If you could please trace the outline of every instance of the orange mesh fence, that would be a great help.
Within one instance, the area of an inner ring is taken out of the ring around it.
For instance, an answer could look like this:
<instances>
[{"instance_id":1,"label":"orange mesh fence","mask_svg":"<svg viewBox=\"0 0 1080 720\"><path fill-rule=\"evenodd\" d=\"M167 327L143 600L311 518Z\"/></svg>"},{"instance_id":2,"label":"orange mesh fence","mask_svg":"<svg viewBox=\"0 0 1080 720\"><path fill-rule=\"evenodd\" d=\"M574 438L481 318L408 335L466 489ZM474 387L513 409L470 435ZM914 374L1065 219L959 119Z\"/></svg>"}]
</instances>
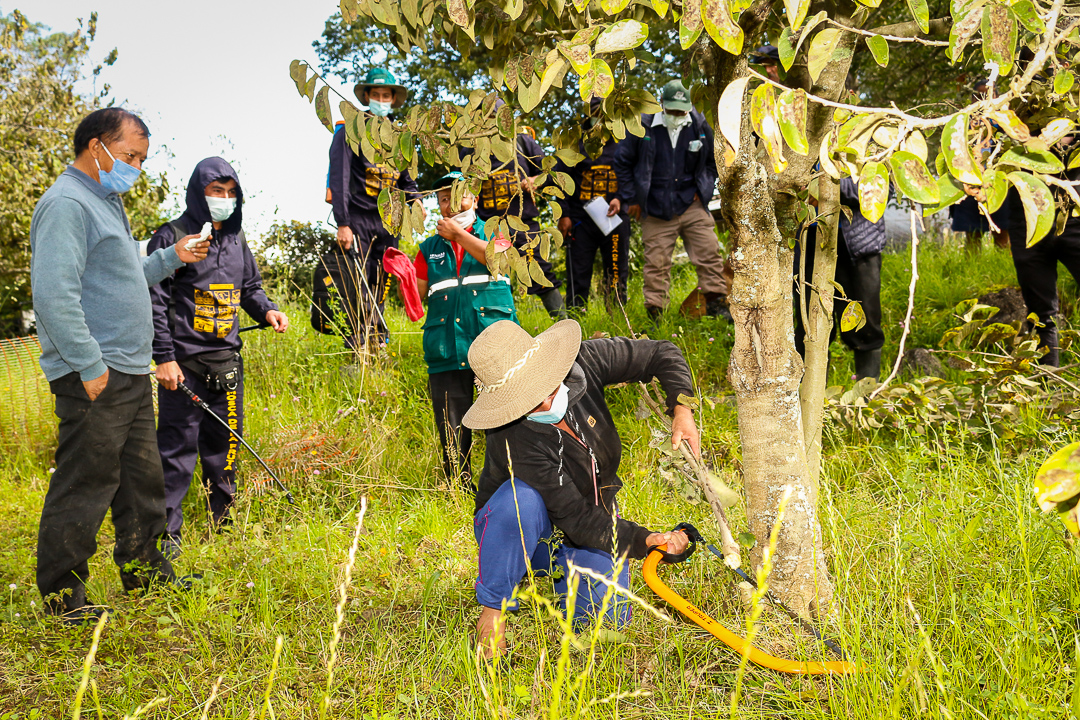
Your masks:
<instances>
[{"instance_id":1,"label":"orange mesh fence","mask_svg":"<svg viewBox=\"0 0 1080 720\"><path fill-rule=\"evenodd\" d=\"M40 345L36 336L0 339L0 449L7 451L20 447L35 448L51 442L56 432L56 421L53 411L53 404L49 386L39 365Z\"/></svg>"}]
</instances>

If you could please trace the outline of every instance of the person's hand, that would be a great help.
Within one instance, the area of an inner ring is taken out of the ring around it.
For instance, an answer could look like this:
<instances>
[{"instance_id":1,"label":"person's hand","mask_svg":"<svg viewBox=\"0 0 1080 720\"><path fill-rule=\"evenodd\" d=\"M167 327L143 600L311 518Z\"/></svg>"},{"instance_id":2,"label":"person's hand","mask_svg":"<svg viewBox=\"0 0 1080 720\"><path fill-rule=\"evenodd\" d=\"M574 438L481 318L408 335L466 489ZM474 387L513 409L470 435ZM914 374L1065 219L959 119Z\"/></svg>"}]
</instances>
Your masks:
<instances>
[{"instance_id":1,"label":"person's hand","mask_svg":"<svg viewBox=\"0 0 1080 720\"><path fill-rule=\"evenodd\" d=\"M536 190L536 177L526 177L521 180L521 185L524 189L530 193L535 194Z\"/></svg>"},{"instance_id":2,"label":"person's hand","mask_svg":"<svg viewBox=\"0 0 1080 720\"><path fill-rule=\"evenodd\" d=\"M558 222L558 229L563 236L568 239L572 228L572 220L567 216L562 216Z\"/></svg>"},{"instance_id":3,"label":"person's hand","mask_svg":"<svg viewBox=\"0 0 1080 720\"><path fill-rule=\"evenodd\" d=\"M267 312L265 319L267 323L278 333L283 333L288 329L289 323L288 317L282 312L275 310L271 310Z\"/></svg>"},{"instance_id":4,"label":"person's hand","mask_svg":"<svg viewBox=\"0 0 1080 720\"><path fill-rule=\"evenodd\" d=\"M700 457L700 438L698 429L695 423L691 409L683 405L676 405L672 425L672 447L677 450L682 441L686 441L695 457Z\"/></svg>"},{"instance_id":5,"label":"person's hand","mask_svg":"<svg viewBox=\"0 0 1080 720\"><path fill-rule=\"evenodd\" d=\"M618 198L614 198L610 201L607 216L612 217L618 214L621 210L621 202Z\"/></svg>"},{"instance_id":6,"label":"person's hand","mask_svg":"<svg viewBox=\"0 0 1080 720\"><path fill-rule=\"evenodd\" d=\"M442 237L448 240L456 240L460 233L465 231L459 224L451 219L445 218L441 218L438 222L436 228L438 234Z\"/></svg>"},{"instance_id":7,"label":"person's hand","mask_svg":"<svg viewBox=\"0 0 1080 720\"><path fill-rule=\"evenodd\" d=\"M173 391L177 390L179 384L186 379L179 364L175 361L166 362L158 364L155 371L155 376L158 382L167 389Z\"/></svg>"},{"instance_id":8,"label":"person's hand","mask_svg":"<svg viewBox=\"0 0 1080 720\"><path fill-rule=\"evenodd\" d=\"M975 198L979 202L986 202L986 195L985 188L981 186L974 186L966 184L963 185L965 193Z\"/></svg>"},{"instance_id":9,"label":"person's hand","mask_svg":"<svg viewBox=\"0 0 1080 720\"><path fill-rule=\"evenodd\" d=\"M209 239L201 242L193 244L189 250L187 243L193 239L198 239L201 235L195 234L184 237L175 244L177 255L181 261L187 264L196 263L206 258L210 243Z\"/></svg>"},{"instance_id":10,"label":"person's hand","mask_svg":"<svg viewBox=\"0 0 1080 720\"><path fill-rule=\"evenodd\" d=\"M647 546L652 547L657 547L662 545L666 545L665 552L674 555L679 555L684 552L689 544L689 539L685 532L680 530L663 533L651 533L646 539Z\"/></svg>"},{"instance_id":11,"label":"person's hand","mask_svg":"<svg viewBox=\"0 0 1080 720\"><path fill-rule=\"evenodd\" d=\"M104 390L107 385L109 377L109 370L107 367L105 372L99 377L89 381L83 381L84 388L91 402L95 401Z\"/></svg>"},{"instance_id":12,"label":"person's hand","mask_svg":"<svg viewBox=\"0 0 1080 720\"><path fill-rule=\"evenodd\" d=\"M342 250L347 251L352 247L354 237L352 229L346 225L338 226L337 233L337 243Z\"/></svg>"},{"instance_id":13,"label":"person's hand","mask_svg":"<svg viewBox=\"0 0 1080 720\"><path fill-rule=\"evenodd\" d=\"M635 220L639 220L641 215L641 209L640 205L636 204L632 204L628 206L627 211L630 217Z\"/></svg>"}]
</instances>

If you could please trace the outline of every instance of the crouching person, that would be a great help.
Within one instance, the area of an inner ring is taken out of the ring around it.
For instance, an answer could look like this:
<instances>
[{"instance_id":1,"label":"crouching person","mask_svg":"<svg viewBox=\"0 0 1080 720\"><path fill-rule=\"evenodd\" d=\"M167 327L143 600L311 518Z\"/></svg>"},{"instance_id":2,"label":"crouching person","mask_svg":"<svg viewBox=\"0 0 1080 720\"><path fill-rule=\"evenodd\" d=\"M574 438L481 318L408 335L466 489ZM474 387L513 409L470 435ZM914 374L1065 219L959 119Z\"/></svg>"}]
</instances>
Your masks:
<instances>
[{"instance_id":1,"label":"crouching person","mask_svg":"<svg viewBox=\"0 0 1080 720\"><path fill-rule=\"evenodd\" d=\"M452 184L463 176L454 171L435 183L442 219L437 223L437 234L422 242L414 262L419 296L427 298L427 318L423 327L423 350L429 373L429 390L442 448L444 472L449 480L459 479L469 489L473 488L470 458L472 431L462 425L462 419L473 403L475 378L468 359L469 346L485 328L500 320L517 321L509 277L491 277L486 264L484 222L478 219L474 209L475 197L466 191L458 207L452 207Z\"/></svg>"},{"instance_id":2,"label":"crouching person","mask_svg":"<svg viewBox=\"0 0 1080 720\"><path fill-rule=\"evenodd\" d=\"M155 331L153 351L159 388L159 412L157 437L165 479L167 525L162 547L171 558L179 554L183 520L182 503L191 483L197 459L201 458L203 483L213 522L218 527L228 522L235 491L236 462L239 443L230 432L191 401L177 386L183 382L239 433L243 432L243 377L238 309L242 309L257 321L284 333L289 320L263 292L260 273L241 229L243 194L233 167L221 158L206 158L197 165L187 187L186 210L179 218L160 227L152 238L149 249L170 247L187 234L198 233L205 223L212 223L208 262L178 271L151 290Z\"/></svg>"},{"instance_id":3,"label":"crouching person","mask_svg":"<svg viewBox=\"0 0 1080 720\"><path fill-rule=\"evenodd\" d=\"M467 427L487 430L485 466L479 478L473 528L479 548L479 573L474 587L481 609L476 638L485 657L505 651L501 609L515 610L514 588L529 571L549 574L557 565L563 572L555 584L565 611L570 563L592 570L629 589L629 569L625 558L643 559L651 546L667 544L670 553L682 553L689 541L683 532L657 533L619 516L616 496L623 483L618 476L622 445L604 396L606 385L659 379L673 420L673 446L685 439L698 454L698 433L690 408L676 404L680 394L693 395L690 371L681 351L670 342L617 338L582 341L579 323L566 319L534 338L514 323L500 322L485 330L472 345L468 356L480 388L478 398L463 420ZM572 621L577 628L597 620L608 586L590 577L578 577ZM631 619L629 603L621 594L610 604L604 621L621 628ZM622 558L620 573L613 573Z\"/></svg>"}]
</instances>

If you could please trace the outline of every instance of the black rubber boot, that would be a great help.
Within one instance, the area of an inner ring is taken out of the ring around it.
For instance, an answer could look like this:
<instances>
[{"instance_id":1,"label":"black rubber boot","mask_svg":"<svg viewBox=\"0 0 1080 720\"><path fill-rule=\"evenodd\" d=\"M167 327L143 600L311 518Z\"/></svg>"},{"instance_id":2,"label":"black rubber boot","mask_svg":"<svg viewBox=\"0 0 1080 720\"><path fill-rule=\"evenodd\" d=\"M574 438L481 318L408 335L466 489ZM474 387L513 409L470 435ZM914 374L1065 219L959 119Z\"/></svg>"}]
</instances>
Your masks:
<instances>
[{"instance_id":1,"label":"black rubber boot","mask_svg":"<svg viewBox=\"0 0 1080 720\"><path fill-rule=\"evenodd\" d=\"M567 314L562 295L557 288L550 288L539 294L540 299L550 316L556 320L562 320L567 318Z\"/></svg>"},{"instance_id":2,"label":"black rubber boot","mask_svg":"<svg viewBox=\"0 0 1080 720\"><path fill-rule=\"evenodd\" d=\"M663 314L663 308L655 306L647 306L645 308L647 316L650 322L656 323L660 320Z\"/></svg>"},{"instance_id":3,"label":"black rubber boot","mask_svg":"<svg viewBox=\"0 0 1080 720\"><path fill-rule=\"evenodd\" d=\"M854 355L855 371L857 379L862 379L870 376L876 380L880 380L881 360L881 349L876 350L862 351L855 351Z\"/></svg>"},{"instance_id":4,"label":"black rubber boot","mask_svg":"<svg viewBox=\"0 0 1080 720\"><path fill-rule=\"evenodd\" d=\"M721 317L732 323L732 317L729 310L727 297L724 295L716 294L706 298L706 315L712 317Z\"/></svg>"}]
</instances>

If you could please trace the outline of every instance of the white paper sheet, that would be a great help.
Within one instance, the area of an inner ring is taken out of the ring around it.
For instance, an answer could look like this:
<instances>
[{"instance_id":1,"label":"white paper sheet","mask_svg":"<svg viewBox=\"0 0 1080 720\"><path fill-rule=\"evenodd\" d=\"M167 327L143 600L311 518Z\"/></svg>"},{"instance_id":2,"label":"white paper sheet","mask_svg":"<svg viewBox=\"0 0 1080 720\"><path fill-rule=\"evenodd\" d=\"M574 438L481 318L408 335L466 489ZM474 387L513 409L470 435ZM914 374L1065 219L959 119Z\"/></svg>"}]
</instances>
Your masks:
<instances>
[{"instance_id":1,"label":"white paper sheet","mask_svg":"<svg viewBox=\"0 0 1080 720\"><path fill-rule=\"evenodd\" d=\"M609 204L607 200L602 196L598 196L584 206L584 207L590 218L604 235L609 235L621 224L622 218L617 214L610 217L607 215Z\"/></svg>"}]
</instances>

